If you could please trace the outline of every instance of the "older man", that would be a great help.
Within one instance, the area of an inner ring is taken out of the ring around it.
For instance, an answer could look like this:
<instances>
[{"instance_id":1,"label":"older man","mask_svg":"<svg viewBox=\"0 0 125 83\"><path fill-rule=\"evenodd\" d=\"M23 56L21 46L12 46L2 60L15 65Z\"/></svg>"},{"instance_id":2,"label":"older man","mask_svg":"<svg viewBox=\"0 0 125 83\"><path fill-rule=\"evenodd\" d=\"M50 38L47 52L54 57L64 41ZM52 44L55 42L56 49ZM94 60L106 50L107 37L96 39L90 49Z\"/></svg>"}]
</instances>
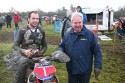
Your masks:
<instances>
[{"instance_id":1,"label":"older man","mask_svg":"<svg viewBox=\"0 0 125 83\"><path fill-rule=\"evenodd\" d=\"M69 27L70 29L71 25L71 20L72 12L73 11L69 10L67 12L67 17L64 18L63 24L61 32L61 37L63 38Z\"/></svg>"},{"instance_id":2,"label":"older man","mask_svg":"<svg viewBox=\"0 0 125 83\"><path fill-rule=\"evenodd\" d=\"M71 60L68 62L66 64L68 75L68 83L89 83L90 78L92 69L93 58L94 56L94 67L95 75L97 78L100 73L102 68L102 52L99 44L97 40L97 38L92 31L91 31L84 26L83 22L82 18L83 20L83 15L81 13L77 12L73 13L73 14L71 18L71 23L72 27L69 32L64 35L66 36L64 36L62 41L59 46L58 49L64 52L69 56Z\"/></svg>"}]
</instances>

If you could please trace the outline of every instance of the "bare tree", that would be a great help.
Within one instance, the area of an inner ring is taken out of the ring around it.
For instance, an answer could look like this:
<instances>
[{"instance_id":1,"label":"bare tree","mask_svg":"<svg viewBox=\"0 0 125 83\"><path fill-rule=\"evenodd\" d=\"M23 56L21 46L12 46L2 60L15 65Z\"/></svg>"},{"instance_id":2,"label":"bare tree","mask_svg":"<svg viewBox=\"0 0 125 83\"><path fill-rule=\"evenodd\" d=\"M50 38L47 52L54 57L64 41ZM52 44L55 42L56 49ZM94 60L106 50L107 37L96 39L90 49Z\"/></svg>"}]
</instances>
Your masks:
<instances>
[{"instance_id":1,"label":"bare tree","mask_svg":"<svg viewBox=\"0 0 125 83\"><path fill-rule=\"evenodd\" d=\"M76 10L75 6L74 8L72 4L71 3L70 10L73 12L77 11Z\"/></svg>"}]
</instances>

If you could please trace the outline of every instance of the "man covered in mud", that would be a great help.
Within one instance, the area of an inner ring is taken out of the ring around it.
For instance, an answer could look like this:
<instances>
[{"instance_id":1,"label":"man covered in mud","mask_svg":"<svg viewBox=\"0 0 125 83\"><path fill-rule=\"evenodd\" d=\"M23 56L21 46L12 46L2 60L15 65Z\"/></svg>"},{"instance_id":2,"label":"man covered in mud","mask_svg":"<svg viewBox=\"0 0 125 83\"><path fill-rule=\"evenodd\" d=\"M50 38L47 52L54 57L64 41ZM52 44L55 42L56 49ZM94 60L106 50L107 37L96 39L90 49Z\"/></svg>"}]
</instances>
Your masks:
<instances>
[{"instance_id":1,"label":"man covered in mud","mask_svg":"<svg viewBox=\"0 0 125 83\"><path fill-rule=\"evenodd\" d=\"M14 49L20 52L21 53L21 57L18 62L19 62L18 65L17 69L14 74L14 83L25 83L25 78L26 70L28 66L34 66L34 64L30 58L34 56L34 52L37 50L39 50L38 55L37 57L43 55L43 54L47 49L47 44L45 36L45 32L44 32L43 28L38 26L39 22L39 14L35 11L33 11L29 13L28 18L28 25L24 27L20 28L20 29L15 42L14 43Z\"/></svg>"}]
</instances>

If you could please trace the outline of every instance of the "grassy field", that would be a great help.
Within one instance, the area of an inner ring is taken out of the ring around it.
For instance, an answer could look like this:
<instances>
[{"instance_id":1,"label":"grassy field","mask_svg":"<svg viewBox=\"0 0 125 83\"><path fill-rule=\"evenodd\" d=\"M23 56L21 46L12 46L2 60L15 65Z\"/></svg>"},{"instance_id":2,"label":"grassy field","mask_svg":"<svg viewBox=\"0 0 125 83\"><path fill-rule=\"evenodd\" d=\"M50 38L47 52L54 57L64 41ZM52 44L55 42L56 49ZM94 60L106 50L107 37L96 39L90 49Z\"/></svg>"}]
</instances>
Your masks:
<instances>
[{"instance_id":1,"label":"grassy field","mask_svg":"<svg viewBox=\"0 0 125 83\"><path fill-rule=\"evenodd\" d=\"M124 44L118 44L117 42L116 48L114 53L113 50L113 41L103 41L99 40L99 42L102 48L103 54L103 69L101 75L100 75L98 80L94 78L94 75L92 71L91 82L89 83L125 83L125 63L124 58L125 60L125 54L124 50L125 48ZM13 77L13 73L7 70L6 67L5 63L3 62L2 57L10 52L12 52L13 51L12 46L13 46L13 42L7 42L9 43L1 42L0 45L0 83L12 83ZM57 71L56 76L57 74L59 81L60 79L60 83L67 83L67 74L66 70L65 65L66 64L62 63L53 62L53 63L57 69ZM60 34L58 33L54 33L53 30L53 25L46 25L44 22L43 24L44 28L46 32L48 42L51 41L56 41L56 39L54 39L53 38L54 37L57 37L60 42ZM58 45L56 44L52 45L54 44L48 44L48 49L46 53L45 52L45 56L48 56L51 52L55 51ZM14 28L10 30L6 31L6 29L4 25L2 32L1 30L1 34L2 33L8 34L5 32L13 32ZM23 22L18 25L22 26L27 23L25 21ZM112 34L107 34L111 37L114 35ZM49 36L53 37L51 38L50 40L50 37ZM54 40L51 40L52 38L53 39ZM13 27L13 24L12 25Z\"/></svg>"}]
</instances>

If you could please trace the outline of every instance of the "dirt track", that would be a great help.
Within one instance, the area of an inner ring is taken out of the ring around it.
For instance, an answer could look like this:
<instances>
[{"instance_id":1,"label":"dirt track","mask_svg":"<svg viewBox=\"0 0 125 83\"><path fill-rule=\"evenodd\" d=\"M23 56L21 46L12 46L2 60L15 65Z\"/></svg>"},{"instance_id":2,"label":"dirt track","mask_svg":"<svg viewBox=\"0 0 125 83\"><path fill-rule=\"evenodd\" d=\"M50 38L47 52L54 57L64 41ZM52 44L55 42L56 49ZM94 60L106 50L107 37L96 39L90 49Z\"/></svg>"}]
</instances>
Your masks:
<instances>
[{"instance_id":1,"label":"dirt track","mask_svg":"<svg viewBox=\"0 0 125 83\"><path fill-rule=\"evenodd\" d=\"M125 53L124 48L125 50L125 44L117 44L115 50L115 52L113 52L113 43L111 44L101 44L101 46L103 53L103 58L104 56L103 60L104 66L103 65L103 70L102 74L105 74L101 76L103 77L101 78L106 78L107 80L109 79L116 82L113 83L123 83L123 82L125 83L125 71L124 73L125 69L125 59L124 61L125 57ZM13 42L13 33L3 33L1 34L0 32L0 42L8 42L6 43L10 42ZM47 39L48 44L54 45L58 45L60 42L60 37L58 36L52 36L50 35L46 37ZM105 76L106 74L108 78L109 77L111 77L107 79ZM110 75L110 76L107 75L111 74ZM95 83L97 83L96 81ZM105 83L107 83L106 81Z\"/></svg>"},{"instance_id":2,"label":"dirt track","mask_svg":"<svg viewBox=\"0 0 125 83\"><path fill-rule=\"evenodd\" d=\"M0 31L0 42L13 42L13 33L11 32L1 33Z\"/></svg>"},{"instance_id":3,"label":"dirt track","mask_svg":"<svg viewBox=\"0 0 125 83\"><path fill-rule=\"evenodd\" d=\"M9 42L13 42L14 37L13 39L13 33L12 32L2 33L0 31L0 42L4 42L8 43ZM55 36L46 36L47 40L48 43L52 45L58 45L59 44L61 39L59 38L61 37Z\"/></svg>"}]
</instances>

